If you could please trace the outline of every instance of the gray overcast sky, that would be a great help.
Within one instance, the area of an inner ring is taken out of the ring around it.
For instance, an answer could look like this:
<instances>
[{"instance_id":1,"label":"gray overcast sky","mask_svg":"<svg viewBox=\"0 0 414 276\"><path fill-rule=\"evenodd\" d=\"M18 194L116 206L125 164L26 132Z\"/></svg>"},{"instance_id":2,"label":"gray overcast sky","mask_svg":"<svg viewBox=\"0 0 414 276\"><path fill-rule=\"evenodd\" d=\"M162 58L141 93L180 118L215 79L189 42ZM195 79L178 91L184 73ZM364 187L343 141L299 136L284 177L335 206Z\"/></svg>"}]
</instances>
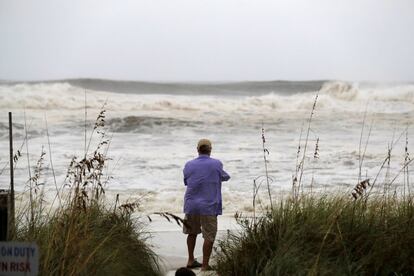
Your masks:
<instances>
[{"instance_id":1,"label":"gray overcast sky","mask_svg":"<svg viewBox=\"0 0 414 276\"><path fill-rule=\"evenodd\" d=\"M24 80L87 77L139 80L192 81L235 80L272 80L276 79L295 80L324 79L387 81L414 81L414 0L289 0L283 1L269 0L137 0L133 1L109 0L72 0L68 1L48 0L0 0L0 79Z\"/></svg>"}]
</instances>

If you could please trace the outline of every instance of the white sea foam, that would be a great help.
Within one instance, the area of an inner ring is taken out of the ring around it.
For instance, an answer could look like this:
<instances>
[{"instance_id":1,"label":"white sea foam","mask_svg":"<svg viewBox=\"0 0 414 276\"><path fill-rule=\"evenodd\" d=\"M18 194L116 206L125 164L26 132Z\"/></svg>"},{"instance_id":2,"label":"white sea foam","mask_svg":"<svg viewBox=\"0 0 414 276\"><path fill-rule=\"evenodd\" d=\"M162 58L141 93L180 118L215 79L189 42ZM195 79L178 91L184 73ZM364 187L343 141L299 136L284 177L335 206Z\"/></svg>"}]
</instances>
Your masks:
<instances>
[{"instance_id":1,"label":"white sea foam","mask_svg":"<svg viewBox=\"0 0 414 276\"><path fill-rule=\"evenodd\" d=\"M313 104L313 96L317 91L305 93L280 94L276 91L263 95L253 96L233 96L225 94L224 96L195 94L190 97L186 95L151 94L127 94L87 90L87 106L99 109L106 100L110 108L115 110L132 111L136 110L181 112L196 111L215 111L221 113L230 113L247 111L252 113L275 112L290 112L308 110ZM353 84L342 82L326 82L320 90L319 108L335 111L364 112L360 108L368 102L380 104L379 108L372 107L372 112L393 112L397 113L406 112L408 107L414 109L414 85L396 86L389 88L368 88L360 89L357 84ZM34 84L0 85L0 108L21 109L19 108L50 110L80 110L84 108L85 89L73 86L68 83L40 83ZM407 105L401 110L401 106L396 106L395 103Z\"/></svg>"},{"instance_id":2,"label":"white sea foam","mask_svg":"<svg viewBox=\"0 0 414 276\"><path fill-rule=\"evenodd\" d=\"M261 135L262 122L265 126L270 173L274 179L272 186L274 193L281 194L291 190L291 179L295 169L297 148L301 127L306 126L315 99L316 91L296 91L292 88L289 93L272 90L237 93L227 92L222 95L205 93L190 95L160 93L126 93L86 90L88 137L92 128L94 119L105 102L107 131L114 135L109 153L112 159L108 171L113 177L108 189L121 194L122 198L148 196L142 205L148 210L181 210L183 190L181 169L185 162L195 156L194 144L200 137L210 137L214 143L214 156L221 159L233 179L222 188L227 212L250 209L253 178L263 174ZM414 85L380 87L340 82L328 82L323 85L320 91L310 131L304 178L306 185L312 182L316 190L328 187L340 187L348 191L357 181L359 153L358 149L364 111L368 112L364 137L367 136L368 127L374 120L362 172L369 177L375 176L382 161L385 157L391 140L398 141L394 146L391 172L398 172L404 157L405 137L404 130L408 128L408 141L411 141L411 124L414 113ZM73 155L82 155L84 147L84 123L85 89L66 82L28 84L0 84L0 109L4 115L0 117L0 170L8 163L7 111L12 111L15 119L15 148L19 147L24 139L24 110L30 130L29 135L30 164L35 165L42 145L46 145L45 116L48 121L53 157L58 183L63 183L68 163ZM22 192L26 187L27 173L24 153L16 169L16 188ZM43 174L48 191L53 193L54 187L49 158L47 154ZM312 158L317 137L319 140L319 159ZM7 176L5 172L0 177L0 183L7 183ZM267 197L265 192L260 197Z\"/></svg>"}]
</instances>

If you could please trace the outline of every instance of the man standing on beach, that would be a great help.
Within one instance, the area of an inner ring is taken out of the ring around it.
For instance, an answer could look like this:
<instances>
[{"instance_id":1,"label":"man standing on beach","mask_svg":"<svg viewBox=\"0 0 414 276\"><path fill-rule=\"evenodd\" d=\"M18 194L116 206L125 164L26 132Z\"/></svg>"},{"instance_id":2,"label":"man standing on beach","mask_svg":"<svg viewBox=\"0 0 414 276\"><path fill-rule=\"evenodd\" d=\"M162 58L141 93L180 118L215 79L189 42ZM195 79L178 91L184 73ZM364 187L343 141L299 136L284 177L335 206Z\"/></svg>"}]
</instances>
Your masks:
<instances>
[{"instance_id":1,"label":"man standing on beach","mask_svg":"<svg viewBox=\"0 0 414 276\"><path fill-rule=\"evenodd\" d=\"M222 205L221 182L229 180L230 176L223 170L223 164L218 160L210 157L212 147L211 142L207 139L201 139L197 144L198 157L186 163L184 169L184 184L187 186L184 201L184 211L185 215L183 231L187 235L188 258L187 267L192 268L201 267L201 270L209 270L209 261L217 231L217 216L222 214ZM203 248L203 260L202 264L198 263L194 257L194 250L198 233L202 233L204 239Z\"/></svg>"}]
</instances>

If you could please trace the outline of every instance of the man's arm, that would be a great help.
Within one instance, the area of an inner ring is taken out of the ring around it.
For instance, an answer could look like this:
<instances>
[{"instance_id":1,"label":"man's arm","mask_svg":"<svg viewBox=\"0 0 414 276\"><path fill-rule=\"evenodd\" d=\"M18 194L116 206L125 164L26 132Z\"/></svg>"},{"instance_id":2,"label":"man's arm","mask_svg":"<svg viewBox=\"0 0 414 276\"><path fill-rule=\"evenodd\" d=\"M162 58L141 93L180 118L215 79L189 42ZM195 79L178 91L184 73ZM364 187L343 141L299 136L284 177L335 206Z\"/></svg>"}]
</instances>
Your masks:
<instances>
[{"instance_id":1,"label":"man's arm","mask_svg":"<svg viewBox=\"0 0 414 276\"><path fill-rule=\"evenodd\" d=\"M183 170L183 174L184 178L183 177L184 183L184 185L187 186L188 171L187 164L186 164Z\"/></svg>"},{"instance_id":2,"label":"man's arm","mask_svg":"<svg viewBox=\"0 0 414 276\"><path fill-rule=\"evenodd\" d=\"M230 179L230 175L227 173L222 169L221 176L221 180L224 181L228 181Z\"/></svg>"},{"instance_id":3,"label":"man's arm","mask_svg":"<svg viewBox=\"0 0 414 276\"><path fill-rule=\"evenodd\" d=\"M228 181L230 179L230 175L226 172L225 172L223 168L223 165L220 161L220 167L221 181Z\"/></svg>"}]
</instances>

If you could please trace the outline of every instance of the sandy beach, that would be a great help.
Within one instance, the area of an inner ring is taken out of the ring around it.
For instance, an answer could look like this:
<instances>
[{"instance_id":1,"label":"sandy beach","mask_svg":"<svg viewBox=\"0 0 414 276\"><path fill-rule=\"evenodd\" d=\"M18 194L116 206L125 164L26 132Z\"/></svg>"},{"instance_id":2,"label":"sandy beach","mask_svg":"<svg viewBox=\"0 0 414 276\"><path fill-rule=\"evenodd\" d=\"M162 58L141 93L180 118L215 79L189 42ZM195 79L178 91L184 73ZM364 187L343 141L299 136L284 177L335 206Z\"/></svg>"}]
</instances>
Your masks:
<instances>
[{"instance_id":1,"label":"sandy beach","mask_svg":"<svg viewBox=\"0 0 414 276\"><path fill-rule=\"evenodd\" d=\"M169 222L164 218L157 216L152 216L153 221L148 224L147 230L152 235L149 241L155 252L160 258L162 267L165 275L174 275L176 270L177 269L186 265L187 258L186 235L183 234L181 227L174 222ZM237 231L239 228L234 218L231 214L227 214L218 217L218 231L215 246L217 245L217 240L223 238L227 233L227 231ZM195 251L196 258L201 262L202 258L202 246L203 240L200 234L197 240ZM217 275L214 271L202 273L198 268L193 271L198 275ZM213 249L212 259L214 262L214 251ZM180 214L179 217L184 217L184 214Z\"/></svg>"}]
</instances>

